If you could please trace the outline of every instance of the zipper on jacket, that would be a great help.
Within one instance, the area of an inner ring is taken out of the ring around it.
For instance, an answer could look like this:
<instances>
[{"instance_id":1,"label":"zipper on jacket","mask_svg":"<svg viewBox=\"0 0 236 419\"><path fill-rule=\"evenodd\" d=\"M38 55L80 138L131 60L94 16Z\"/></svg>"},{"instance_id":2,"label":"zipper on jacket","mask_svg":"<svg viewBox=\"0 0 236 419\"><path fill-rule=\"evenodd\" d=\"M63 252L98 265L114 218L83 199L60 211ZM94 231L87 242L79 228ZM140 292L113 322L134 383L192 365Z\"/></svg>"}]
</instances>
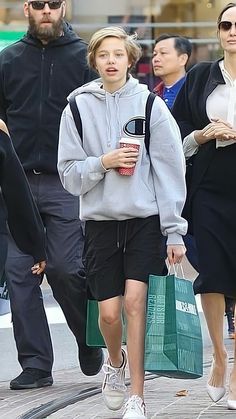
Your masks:
<instances>
[{"instance_id":1,"label":"zipper on jacket","mask_svg":"<svg viewBox=\"0 0 236 419\"><path fill-rule=\"evenodd\" d=\"M44 76L44 72L45 54L45 48L42 48L41 57L41 79L40 92L39 111L39 126L42 126L42 119L43 95ZM40 145L39 143L38 154L38 161L40 164L41 154L40 149ZM40 142L40 138L38 138L38 142Z\"/></svg>"},{"instance_id":2,"label":"zipper on jacket","mask_svg":"<svg viewBox=\"0 0 236 419\"><path fill-rule=\"evenodd\" d=\"M45 52L45 48L42 48L41 59L41 78L40 95L39 113L39 121L41 125L42 113L42 108L43 92L44 74L44 70Z\"/></svg>"},{"instance_id":3,"label":"zipper on jacket","mask_svg":"<svg viewBox=\"0 0 236 419\"><path fill-rule=\"evenodd\" d=\"M52 90L52 86L53 74L54 63L52 63L50 64L49 79L49 97L51 97Z\"/></svg>"}]
</instances>

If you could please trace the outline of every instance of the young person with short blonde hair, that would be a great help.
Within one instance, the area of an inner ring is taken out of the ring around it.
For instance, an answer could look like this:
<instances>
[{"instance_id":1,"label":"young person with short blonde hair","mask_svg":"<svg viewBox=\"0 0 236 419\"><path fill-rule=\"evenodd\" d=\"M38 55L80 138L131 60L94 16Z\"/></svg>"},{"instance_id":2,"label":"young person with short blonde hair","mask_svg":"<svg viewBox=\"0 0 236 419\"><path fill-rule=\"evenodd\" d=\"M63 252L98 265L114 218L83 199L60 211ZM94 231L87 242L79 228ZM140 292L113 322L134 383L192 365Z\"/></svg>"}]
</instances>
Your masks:
<instances>
[{"instance_id":1,"label":"young person with short blonde hair","mask_svg":"<svg viewBox=\"0 0 236 419\"><path fill-rule=\"evenodd\" d=\"M185 198L185 164L179 130L172 116L162 100L156 96L150 122L150 146L149 154L144 144L145 124L145 107L149 92L146 85L142 85L130 75L129 70L136 62L140 55L140 49L133 36L128 35L122 28L108 27L100 30L93 35L88 47L88 61L98 72L101 78L80 88L74 93L82 122L83 139L76 129L69 105L65 108L61 121L59 141L58 168L63 186L72 194L81 196L80 218L86 221L85 236L85 263L88 286L90 291L99 304L99 326L107 347L109 356L104 368L103 396L106 406L112 410L118 410L123 406L126 395L125 377L126 353L122 348L122 326L121 313L124 308L127 325L127 349L131 383L130 396L124 408L123 419L140 418L148 418L143 398L144 386L144 344L146 299L149 273L161 274L164 264L162 253L162 233L167 237L167 248L169 263L180 262L185 252L182 237L186 232L187 223L181 216ZM119 141L122 137L126 140L135 139L139 141L139 151L131 146L119 149ZM134 173L130 176L121 175L118 169L134 167Z\"/></svg>"}]
</instances>

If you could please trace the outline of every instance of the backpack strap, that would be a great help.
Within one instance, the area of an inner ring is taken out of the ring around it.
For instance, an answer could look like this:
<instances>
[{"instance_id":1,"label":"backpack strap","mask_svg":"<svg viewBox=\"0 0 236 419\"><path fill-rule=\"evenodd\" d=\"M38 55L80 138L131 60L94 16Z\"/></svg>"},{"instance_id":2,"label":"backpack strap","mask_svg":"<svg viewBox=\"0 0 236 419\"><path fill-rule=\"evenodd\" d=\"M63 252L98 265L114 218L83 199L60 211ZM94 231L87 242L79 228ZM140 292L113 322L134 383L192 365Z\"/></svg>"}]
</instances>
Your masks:
<instances>
[{"instance_id":1,"label":"backpack strap","mask_svg":"<svg viewBox=\"0 0 236 419\"><path fill-rule=\"evenodd\" d=\"M74 121L75 124L78 132L80 136L82 143L83 143L82 127L82 123L80 113L77 106L76 100L76 96L71 96L69 99L69 104L70 108Z\"/></svg>"},{"instance_id":2,"label":"backpack strap","mask_svg":"<svg viewBox=\"0 0 236 419\"><path fill-rule=\"evenodd\" d=\"M150 92L148 97L147 100L145 110L145 136L144 140L147 152L149 155L150 135L150 120L152 107L154 100L156 96L154 93ZM76 127L79 134L82 142L83 142L82 129L82 123L80 113L77 106L76 100L76 96L71 96L69 100L69 104Z\"/></svg>"},{"instance_id":3,"label":"backpack strap","mask_svg":"<svg viewBox=\"0 0 236 419\"><path fill-rule=\"evenodd\" d=\"M148 97L147 100L145 110L145 136L144 140L147 152L149 155L150 137L150 121L152 106L156 96L154 93L150 92Z\"/></svg>"}]
</instances>

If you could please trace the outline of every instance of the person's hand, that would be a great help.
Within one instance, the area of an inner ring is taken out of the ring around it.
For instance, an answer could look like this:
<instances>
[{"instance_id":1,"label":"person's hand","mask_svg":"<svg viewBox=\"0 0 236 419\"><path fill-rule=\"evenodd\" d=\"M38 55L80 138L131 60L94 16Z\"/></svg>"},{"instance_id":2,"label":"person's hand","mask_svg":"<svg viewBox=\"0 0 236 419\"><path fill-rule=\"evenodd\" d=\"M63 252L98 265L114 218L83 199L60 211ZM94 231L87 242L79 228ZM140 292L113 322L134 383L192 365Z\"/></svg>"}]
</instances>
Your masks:
<instances>
[{"instance_id":1,"label":"person's hand","mask_svg":"<svg viewBox=\"0 0 236 419\"><path fill-rule=\"evenodd\" d=\"M37 263L31 268L31 272L34 274L40 275L45 269L46 265L46 261L42 261Z\"/></svg>"},{"instance_id":2,"label":"person's hand","mask_svg":"<svg viewBox=\"0 0 236 419\"><path fill-rule=\"evenodd\" d=\"M231 139L236 139L236 132L233 128L232 125L222 119L212 118L212 123L210 124L211 126L207 129L203 135L208 138L212 138L213 137L216 139L223 141Z\"/></svg>"},{"instance_id":3,"label":"person's hand","mask_svg":"<svg viewBox=\"0 0 236 419\"><path fill-rule=\"evenodd\" d=\"M186 252L186 247L183 245L167 245L167 255L169 264L172 265L177 263L181 263L182 259Z\"/></svg>"},{"instance_id":4,"label":"person's hand","mask_svg":"<svg viewBox=\"0 0 236 419\"><path fill-rule=\"evenodd\" d=\"M5 123L1 118L0 121L0 129L5 132L5 133L9 135L9 132L7 127Z\"/></svg>"},{"instance_id":5,"label":"person's hand","mask_svg":"<svg viewBox=\"0 0 236 419\"><path fill-rule=\"evenodd\" d=\"M232 125L225 121L219 118L212 118L210 123L204 128L201 130L196 130L194 133L194 137L197 143L201 145L211 140L216 139L223 141L227 140L232 139L236 140L236 132L233 128Z\"/></svg>"},{"instance_id":6,"label":"person's hand","mask_svg":"<svg viewBox=\"0 0 236 419\"><path fill-rule=\"evenodd\" d=\"M112 151L103 155L101 160L103 165L105 169L112 169L121 167L123 168L127 168L134 167L138 159L138 156L139 152L135 149L131 147L122 147L124 148L119 148Z\"/></svg>"}]
</instances>

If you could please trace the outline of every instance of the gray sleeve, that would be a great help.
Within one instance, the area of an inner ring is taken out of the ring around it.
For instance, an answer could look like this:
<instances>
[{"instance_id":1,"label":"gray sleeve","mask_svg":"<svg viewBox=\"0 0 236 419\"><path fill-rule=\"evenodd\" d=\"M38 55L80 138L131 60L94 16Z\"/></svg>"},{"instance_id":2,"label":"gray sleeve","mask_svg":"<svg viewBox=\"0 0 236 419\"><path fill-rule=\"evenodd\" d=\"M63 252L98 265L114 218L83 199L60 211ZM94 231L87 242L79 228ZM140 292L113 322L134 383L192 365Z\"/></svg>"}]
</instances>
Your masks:
<instances>
[{"instance_id":1,"label":"gray sleeve","mask_svg":"<svg viewBox=\"0 0 236 419\"><path fill-rule=\"evenodd\" d=\"M184 205L186 197L185 168L185 161L180 132L178 126L165 104L155 100L151 117L150 130L150 156L156 197L159 210L161 229L164 236L167 236L167 244L183 244L182 235L185 235L187 231L187 221L181 215Z\"/></svg>"},{"instance_id":2,"label":"gray sleeve","mask_svg":"<svg viewBox=\"0 0 236 419\"><path fill-rule=\"evenodd\" d=\"M62 115L60 124L58 154L58 165L57 165L59 174L63 187L72 194L78 196L84 194L96 186L97 183L102 180L106 171L102 165L101 161L101 157L93 157L87 156L83 148L82 143L74 122L69 106L68 104Z\"/></svg>"}]
</instances>

